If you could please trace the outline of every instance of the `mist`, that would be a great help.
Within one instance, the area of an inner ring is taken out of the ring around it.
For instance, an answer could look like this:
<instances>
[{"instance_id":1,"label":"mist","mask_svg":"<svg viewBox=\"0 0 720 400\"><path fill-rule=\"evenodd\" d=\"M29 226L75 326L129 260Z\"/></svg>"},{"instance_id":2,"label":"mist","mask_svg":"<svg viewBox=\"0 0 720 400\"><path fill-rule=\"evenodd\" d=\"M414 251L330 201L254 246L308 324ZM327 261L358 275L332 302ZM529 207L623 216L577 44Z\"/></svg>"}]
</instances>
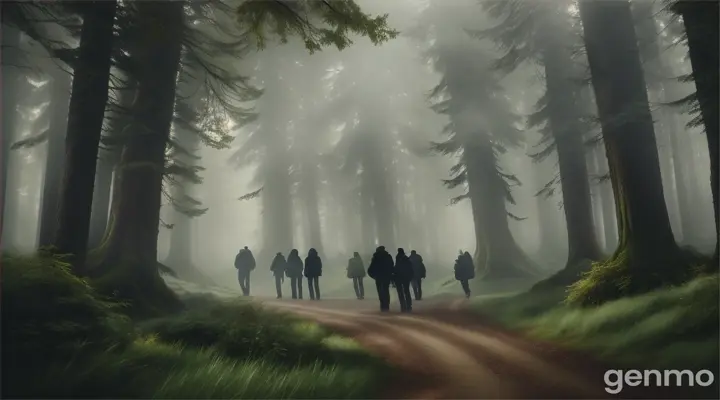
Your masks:
<instances>
[{"instance_id":1,"label":"mist","mask_svg":"<svg viewBox=\"0 0 720 400\"><path fill-rule=\"evenodd\" d=\"M353 44L342 50L327 48L310 54L301 40L293 37L286 43L268 41L263 49L249 49L240 57L225 57L222 65L247 79L246 85L262 92L255 100L228 99L254 116L239 120L227 117L198 124L233 137L227 149L217 149L202 142L187 145L176 118L170 137L194 149L195 157L167 154L194 168L201 180L181 182L182 190L165 180L158 243L158 260L172 268L183 262L218 285L236 288L235 254L247 245L259 261L254 280L259 294L273 293L270 263L277 251L285 255L297 248L303 258L311 247L317 249L323 261L326 292L341 295L349 290L344 268L355 250L368 262L376 246L419 251L426 261L429 279L438 285L449 278L459 249L473 254L477 264L492 270L508 264L537 277L562 269L568 260L569 241L557 152L548 139L548 124L537 113L547 101L545 75L541 62L533 61L513 69L497 67L507 48L481 34L498 26L491 12L473 0L433 1L398 0L391 1L357 1L366 13L389 15L388 25L400 32L399 37L375 46L367 37L352 37ZM50 242L42 237L43 184L47 174L59 169L51 155L64 149L52 141L65 133L53 131L53 110L62 99L53 88L63 86L58 66L37 48L24 57L41 66L24 77L17 104L19 118L10 134L15 144L9 159L2 248L29 252ZM665 199L676 241L708 252L715 244L707 148L701 127L692 125L681 139L673 135L693 119L679 107L666 105L693 92L693 82L674 82L670 91L648 89L658 140ZM587 161L586 184L590 190L592 230L602 255L611 255L617 245L617 230L606 156L597 138L600 129L585 55L573 55L572 72L588 101L578 107L586 124L581 144L565 156ZM691 72L686 45L664 30L660 69L650 56L643 67L659 73L658 82ZM569 48L580 45L577 9L568 6L554 29ZM177 211L182 198L191 198L197 213ZM26 37L20 47L32 50L32 40ZM671 22L658 17L660 29Z\"/></svg>"}]
</instances>

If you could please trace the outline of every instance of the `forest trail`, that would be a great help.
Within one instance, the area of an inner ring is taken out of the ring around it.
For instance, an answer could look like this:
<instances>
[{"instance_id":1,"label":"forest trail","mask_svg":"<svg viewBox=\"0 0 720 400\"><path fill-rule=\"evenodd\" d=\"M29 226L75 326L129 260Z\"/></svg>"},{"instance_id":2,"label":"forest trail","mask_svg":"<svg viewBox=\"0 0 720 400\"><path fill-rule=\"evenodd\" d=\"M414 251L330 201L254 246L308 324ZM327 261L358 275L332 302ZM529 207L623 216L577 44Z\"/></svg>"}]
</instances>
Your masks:
<instances>
[{"instance_id":1,"label":"forest trail","mask_svg":"<svg viewBox=\"0 0 720 400\"><path fill-rule=\"evenodd\" d=\"M537 399L660 398L678 398L670 393L648 393L648 388L626 386L619 395L609 395L604 389L603 375L605 370L614 368L601 365L585 356L547 344L528 340L494 326L480 316L465 309L466 300L425 300L413 303L413 314L402 314L397 311L397 304L392 304L390 313L379 313L376 300L324 299L318 302L303 300L262 300L264 304L288 311L318 323L353 339L400 370L398 380L383 394L383 398L426 399L510 399L533 398Z\"/></svg>"}]
</instances>

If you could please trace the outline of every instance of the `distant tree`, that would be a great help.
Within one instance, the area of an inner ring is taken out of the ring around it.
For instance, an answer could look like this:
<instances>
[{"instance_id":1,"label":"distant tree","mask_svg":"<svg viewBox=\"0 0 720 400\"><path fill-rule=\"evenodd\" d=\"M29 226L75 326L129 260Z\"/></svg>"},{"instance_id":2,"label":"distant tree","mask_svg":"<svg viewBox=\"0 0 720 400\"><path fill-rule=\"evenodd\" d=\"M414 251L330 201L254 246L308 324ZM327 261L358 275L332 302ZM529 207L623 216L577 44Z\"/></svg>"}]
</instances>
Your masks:
<instances>
[{"instance_id":1,"label":"distant tree","mask_svg":"<svg viewBox=\"0 0 720 400\"><path fill-rule=\"evenodd\" d=\"M7 203L7 189L10 149L13 143L15 129L17 125L18 117L17 106L20 95L21 81L22 74L20 61L22 53L20 47L21 33L17 28L13 27L8 23L6 10L7 2L0 3L2 15L2 66L1 70L3 86L2 93L3 98L2 105L2 138L0 160L0 170L2 182L0 186L0 244L6 245L8 239L4 235L4 225L6 221L5 210Z\"/></svg>"},{"instance_id":2,"label":"distant tree","mask_svg":"<svg viewBox=\"0 0 720 400\"><path fill-rule=\"evenodd\" d=\"M40 225L38 236L38 243L41 248L52 244L57 227L58 217L58 197L62 183L62 176L65 152L65 141L72 76L60 66L51 65L47 67L50 73L50 85L51 93L49 111L51 115L47 135L47 153L42 196L41 200Z\"/></svg>"},{"instance_id":3,"label":"distant tree","mask_svg":"<svg viewBox=\"0 0 720 400\"><path fill-rule=\"evenodd\" d=\"M690 145L690 139L681 129L677 111L667 106L657 107L651 111L656 122L655 129L657 138L664 192L676 240L696 242L698 226L696 219L698 214L691 205L693 192L690 188L693 181L691 172L693 163L681 156ZM663 42L658 25L656 1L632 1L633 14L636 21L635 25L651 104L667 104L679 99L673 97L673 88L678 83L673 81L676 76L663 53L668 46Z\"/></svg>"},{"instance_id":4,"label":"distant tree","mask_svg":"<svg viewBox=\"0 0 720 400\"><path fill-rule=\"evenodd\" d=\"M432 90L433 109L437 112L448 116L450 121L443 131L450 137L444 142L434 144L434 151L449 155L459 154L459 162L451 170L453 177L445 182L449 188L464 187L468 191L452 199L453 204L466 198L471 200L477 245L475 256L477 269L484 270L483 279L491 280L501 278L533 277L537 275L537 270L518 245L509 229L508 218L523 219L507 211L507 203L514 204L510 186L521 184L515 176L502 170L498 165L498 157L506 151L506 146L517 146L521 139L518 127L519 118L511 111L507 97L503 93L497 75L490 70L491 57L461 31L455 33L451 27L463 22L468 24L478 12L473 10L473 4L454 2L452 6L434 2L421 25L434 28L435 36L427 37L434 39L428 50L428 54L436 70L442 74L441 82Z\"/></svg>"},{"instance_id":5,"label":"distant tree","mask_svg":"<svg viewBox=\"0 0 720 400\"><path fill-rule=\"evenodd\" d=\"M536 63L543 67L546 91L536 105L537 111L527 120L530 126L545 126L542 130L546 136L543 140L545 148L532 157L537 161L541 161L550 153L557 152L559 174L556 180L550 181L538 195L546 195L555 191L554 185L559 184L561 188L568 238L568 252L566 268L576 269L581 261L600 259L600 255L593 220L588 173L585 158L586 149L583 142L586 128L582 122L580 74L572 53L579 36L572 25L571 16L566 12L571 2L484 1L483 5L490 15L500 20L498 26L479 32L481 37L490 37L506 51L496 63L496 68L509 73L525 62Z\"/></svg>"}]
</instances>

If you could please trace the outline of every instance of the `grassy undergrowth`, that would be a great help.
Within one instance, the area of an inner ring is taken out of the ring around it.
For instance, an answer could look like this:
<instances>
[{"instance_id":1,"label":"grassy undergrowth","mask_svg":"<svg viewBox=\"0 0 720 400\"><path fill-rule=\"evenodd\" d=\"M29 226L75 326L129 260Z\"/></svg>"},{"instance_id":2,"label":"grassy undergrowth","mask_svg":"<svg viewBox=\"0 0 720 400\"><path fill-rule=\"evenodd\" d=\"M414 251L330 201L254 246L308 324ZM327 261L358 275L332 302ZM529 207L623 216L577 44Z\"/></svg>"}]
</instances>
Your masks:
<instances>
[{"instance_id":1,"label":"grassy undergrowth","mask_svg":"<svg viewBox=\"0 0 720 400\"><path fill-rule=\"evenodd\" d=\"M565 292L562 288L533 292L525 292L518 295L477 301L475 305L479 311L512 328L523 329L532 336L555 341L577 348L588 350L604 359L629 365L658 369L710 369L718 376L718 347L720 324L718 320L720 313L718 306L720 300L718 274L696 278L685 285L658 290L643 295L612 301L598 307L584 308L564 304Z\"/></svg>"},{"instance_id":2,"label":"grassy undergrowth","mask_svg":"<svg viewBox=\"0 0 720 400\"><path fill-rule=\"evenodd\" d=\"M122 314L124 305L103 300L87 282L73 276L62 262L49 258L14 257L2 255L2 312L2 396L6 398L365 398L372 397L387 372L383 364L367 354L352 341L331 334L318 326L283 314L271 312L241 301L223 301L211 296L194 296L185 301L187 310L179 314L137 323Z\"/></svg>"}]
</instances>

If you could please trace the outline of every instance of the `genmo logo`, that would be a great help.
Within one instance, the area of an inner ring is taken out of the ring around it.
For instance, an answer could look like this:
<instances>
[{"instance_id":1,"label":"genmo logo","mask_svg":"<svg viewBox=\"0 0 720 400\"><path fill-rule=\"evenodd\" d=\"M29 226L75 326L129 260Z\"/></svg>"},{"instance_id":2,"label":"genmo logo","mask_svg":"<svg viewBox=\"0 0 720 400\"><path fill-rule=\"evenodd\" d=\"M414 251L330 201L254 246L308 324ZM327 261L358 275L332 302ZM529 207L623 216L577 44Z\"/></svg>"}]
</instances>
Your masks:
<instances>
[{"instance_id":1,"label":"genmo logo","mask_svg":"<svg viewBox=\"0 0 720 400\"><path fill-rule=\"evenodd\" d=\"M714 381L714 376L712 372L708 370L702 370L695 372L688 370L665 370L661 371L657 370L607 370L604 375L605 391L611 394L617 394L621 392L625 386L635 387L637 386L674 387L693 386L697 385L703 387L710 386Z\"/></svg>"}]
</instances>

